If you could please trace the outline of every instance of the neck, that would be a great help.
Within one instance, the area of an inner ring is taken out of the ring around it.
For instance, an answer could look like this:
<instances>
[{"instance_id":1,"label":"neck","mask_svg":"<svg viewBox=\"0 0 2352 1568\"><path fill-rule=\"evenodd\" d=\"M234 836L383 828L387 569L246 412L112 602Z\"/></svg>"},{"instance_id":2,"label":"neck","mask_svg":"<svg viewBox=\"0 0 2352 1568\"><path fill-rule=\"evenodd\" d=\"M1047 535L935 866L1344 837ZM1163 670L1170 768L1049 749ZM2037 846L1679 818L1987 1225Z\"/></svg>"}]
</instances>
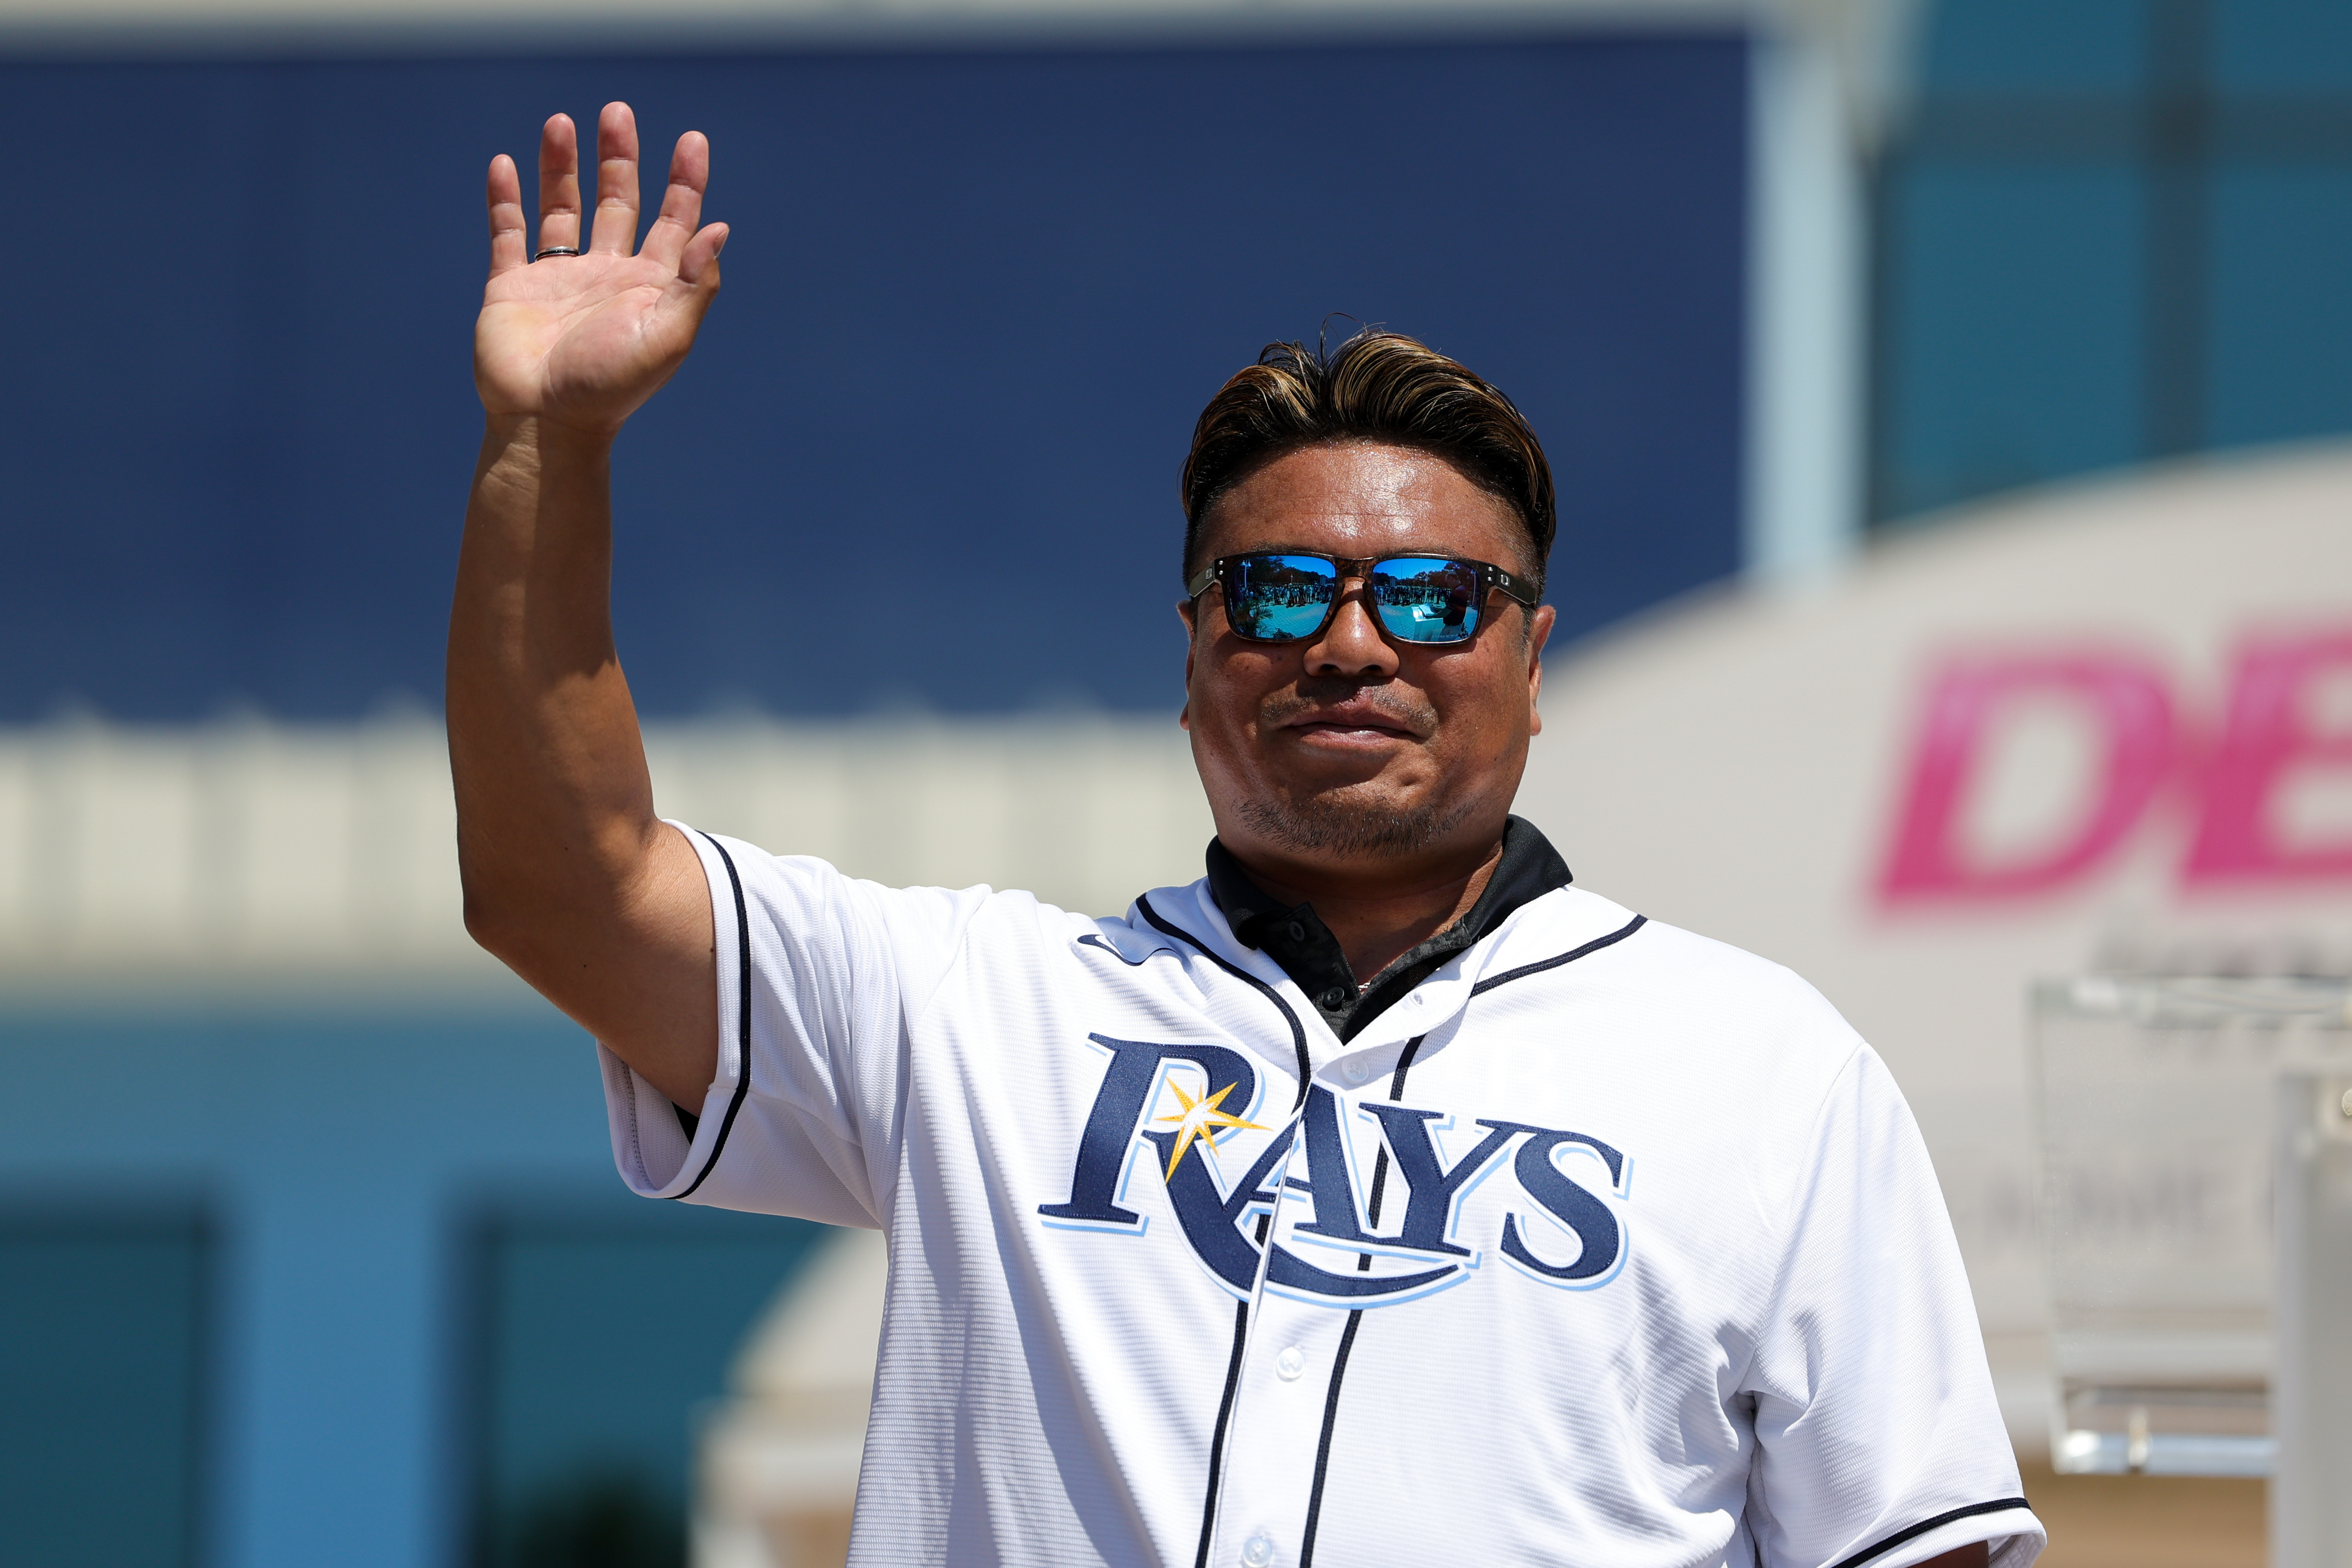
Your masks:
<instances>
[{"instance_id":1,"label":"neck","mask_svg":"<svg viewBox=\"0 0 2352 1568\"><path fill-rule=\"evenodd\" d=\"M1309 903L1339 943L1359 983L1368 982L1402 954L1454 923L1475 906L1495 873L1503 851L1499 830L1472 855L1457 855L1402 877L1366 879L1360 875L1332 875L1227 842L1227 847L1254 882L1273 898L1286 904Z\"/></svg>"}]
</instances>

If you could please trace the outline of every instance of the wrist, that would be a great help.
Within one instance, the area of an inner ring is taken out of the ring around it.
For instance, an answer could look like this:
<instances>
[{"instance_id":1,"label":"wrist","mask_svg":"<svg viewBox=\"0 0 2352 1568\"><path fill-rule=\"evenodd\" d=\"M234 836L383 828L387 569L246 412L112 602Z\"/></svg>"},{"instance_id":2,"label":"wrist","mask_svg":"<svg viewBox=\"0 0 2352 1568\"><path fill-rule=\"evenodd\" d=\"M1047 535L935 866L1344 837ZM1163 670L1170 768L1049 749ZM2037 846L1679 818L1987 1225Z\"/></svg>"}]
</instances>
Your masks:
<instances>
[{"instance_id":1,"label":"wrist","mask_svg":"<svg viewBox=\"0 0 2352 1568\"><path fill-rule=\"evenodd\" d=\"M541 463L588 462L601 464L608 460L618 430L591 428L538 415L490 413L486 414L486 443L515 457L535 456Z\"/></svg>"}]
</instances>

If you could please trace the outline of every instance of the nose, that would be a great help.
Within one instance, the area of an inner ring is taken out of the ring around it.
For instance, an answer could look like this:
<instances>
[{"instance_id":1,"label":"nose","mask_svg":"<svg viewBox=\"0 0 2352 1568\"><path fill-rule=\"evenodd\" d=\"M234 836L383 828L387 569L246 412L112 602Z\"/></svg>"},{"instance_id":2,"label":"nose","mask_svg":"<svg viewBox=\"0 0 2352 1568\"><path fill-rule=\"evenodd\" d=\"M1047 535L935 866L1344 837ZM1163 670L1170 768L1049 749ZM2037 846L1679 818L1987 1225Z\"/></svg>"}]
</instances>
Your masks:
<instances>
[{"instance_id":1,"label":"nose","mask_svg":"<svg viewBox=\"0 0 2352 1568\"><path fill-rule=\"evenodd\" d=\"M1338 675L1353 679L1383 678L1395 674L1399 667L1396 650L1381 634L1369 602L1369 585L1363 578L1349 578L1340 584L1340 599L1330 623L1304 653L1307 672L1318 675Z\"/></svg>"}]
</instances>

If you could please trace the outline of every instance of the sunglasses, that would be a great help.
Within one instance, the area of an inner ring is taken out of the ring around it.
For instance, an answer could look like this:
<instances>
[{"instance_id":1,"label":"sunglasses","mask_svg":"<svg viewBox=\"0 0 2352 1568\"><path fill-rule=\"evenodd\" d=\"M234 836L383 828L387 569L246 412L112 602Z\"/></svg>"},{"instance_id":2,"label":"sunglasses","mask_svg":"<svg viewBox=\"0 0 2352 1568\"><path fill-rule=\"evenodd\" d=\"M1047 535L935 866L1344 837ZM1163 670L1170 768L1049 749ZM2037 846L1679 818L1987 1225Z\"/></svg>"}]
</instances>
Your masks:
<instances>
[{"instance_id":1,"label":"sunglasses","mask_svg":"<svg viewBox=\"0 0 2352 1568\"><path fill-rule=\"evenodd\" d=\"M1368 606L1385 633L1400 642L1420 645L1454 644L1473 637L1485 619L1485 605L1495 590L1531 609L1538 600L1529 582L1490 563L1421 554L1351 559L1301 552L1263 552L1217 558L1186 582L1187 597L1195 600L1213 584L1222 586L1227 625L1244 641L1280 644L1317 638L1335 618L1345 582L1363 580Z\"/></svg>"}]
</instances>

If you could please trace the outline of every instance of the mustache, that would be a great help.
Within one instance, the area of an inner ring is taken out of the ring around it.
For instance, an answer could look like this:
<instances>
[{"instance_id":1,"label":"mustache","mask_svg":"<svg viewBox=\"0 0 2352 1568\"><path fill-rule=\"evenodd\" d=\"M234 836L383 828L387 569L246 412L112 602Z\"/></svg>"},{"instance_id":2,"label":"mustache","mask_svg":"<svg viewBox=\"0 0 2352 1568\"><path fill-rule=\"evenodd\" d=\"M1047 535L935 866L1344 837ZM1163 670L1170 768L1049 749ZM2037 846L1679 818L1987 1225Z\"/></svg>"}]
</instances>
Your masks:
<instances>
[{"instance_id":1,"label":"mustache","mask_svg":"<svg viewBox=\"0 0 2352 1568\"><path fill-rule=\"evenodd\" d=\"M1412 734L1431 734L1437 727L1438 716L1433 706L1390 685L1328 677L1302 679L1288 689L1269 695L1261 704L1260 721L1267 727L1278 727L1314 709L1350 702L1368 708Z\"/></svg>"}]
</instances>

